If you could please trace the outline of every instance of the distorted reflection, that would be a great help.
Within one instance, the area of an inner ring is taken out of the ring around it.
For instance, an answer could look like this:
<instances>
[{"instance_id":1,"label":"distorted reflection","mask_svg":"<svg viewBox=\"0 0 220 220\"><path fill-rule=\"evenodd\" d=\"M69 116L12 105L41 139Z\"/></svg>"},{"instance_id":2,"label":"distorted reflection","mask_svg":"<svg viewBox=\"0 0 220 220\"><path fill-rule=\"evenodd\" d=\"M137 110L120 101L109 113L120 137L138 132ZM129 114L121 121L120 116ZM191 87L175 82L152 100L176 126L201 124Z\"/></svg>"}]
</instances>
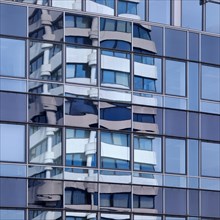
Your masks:
<instances>
[{"instance_id":1,"label":"distorted reflection","mask_svg":"<svg viewBox=\"0 0 220 220\"><path fill-rule=\"evenodd\" d=\"M30 78L34 79L38 79L54 81L62 81L62 45L58 44L46 43L42 43L31 41L29 45L30 63L29 62L30 72Z\"/></svg>"},{"instance_id":2,"label":"distorted reflection","mask_svg":"<svg viewBox=\"0 0 220 220\"><path fill-rule=\"evenodd\" d=\"M53 211L49 210L51 211L43 210L29 210L28 217L29 220L60 220L64 219L62 217L62 213L58 211Z\"/></svg>"},{"instance_id":3,"label":"distorted reflection","mask_svg":"<svg viewBox=\"0 0 220 220\"><path fill-rule=\"evenodd\" d=\"M67 97L69 98L66 98L65 107L65 124L68 125L72 126L89 127L97 127L98 119L98 111L97 107L98 103L95 101L85 99L71 98Z\"/></svg>"},{"instance_id":4,"label":"distorted reflection","mask_svg":"<svg viewBox=\"0 0 220 220\"><path fill-rule=\"evenodd\" d=\"M97 209L98 201L98 186L96 183L88 182L76 182L70 181L72 182L65 182L65 207L71 209L90 210L95 210Z\"/></svg>"},{"instance_id":5,"label":"distorted reflection","mask_svg":"<svg viewBox=\"0 0 220 220\"><path fill-rule=\"evenodd\" d=\"M62 155L61 151L62 147L62 133L60 128L50 127L30 126L29 129L29 160L31 163L35 163L52 164L61 165L62 161ZM39 171L42 170L42 174L43 176L44 174L46 178L50 178L56 174L55 170L54 170L49 166L50 167L44 167L43 171L39 166L37 172L37 167L28 170L33 174L31 175L35 175L39 174Z\"/></svg>"},{"instance_id":6,"label":"distorted reflection","mask_svg":"<svg viewBox=\"0 0 220 220\"><path fill-rule=\"evenodd\" d=\"M61 12L44 9L33 8L29 8L29 37L37 39L41 39L53 41L62 41L63 39L63 13Z\"/></svg>"},{"instance_id":7,"label":"distorted reflection","mask_svg":"<svg viewBox=\"0 0 220 220\"><path fill-rule=\"evenodd\" d=\"M86 48L77 48L69 46L67 46L66 51L66 82L74 83L87 84L96 85L97 81L97 51L96 49Z\"/></svg>"},{"instance_id":8,"label":"distorted reflection","mask_svg":"<svg viewBox=\"0 0 220 220\"><path fill-rule=\"evenodd\" d=\"M65 13L65 40L67 43L82 44L89 45L98 46L98 18L96 17L77 15Z\"/></svg>"}]
</instances>

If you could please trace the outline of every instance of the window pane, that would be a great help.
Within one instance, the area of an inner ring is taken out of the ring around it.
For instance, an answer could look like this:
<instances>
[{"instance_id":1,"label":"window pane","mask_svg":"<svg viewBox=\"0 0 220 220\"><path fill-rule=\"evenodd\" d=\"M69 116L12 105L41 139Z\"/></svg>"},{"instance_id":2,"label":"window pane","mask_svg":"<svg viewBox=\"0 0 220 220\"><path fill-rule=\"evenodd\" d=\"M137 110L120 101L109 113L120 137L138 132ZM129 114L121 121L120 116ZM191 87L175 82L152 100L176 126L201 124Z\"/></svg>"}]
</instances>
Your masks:
<instances>
[{"instance_id":1,"label":"window pane","mask_svg":"<svg viewBox=\"0 0 220 220\"><path fill-rule=\"evenodd\" d=\"M25 220L25 214L24 210L12 210L6 209L8 210L4 209L6 210L2 209L0 209L0 219L5 220Z\"/></svg>"},{"instance_id":2,"label":"window pane","mask_svg":"<svg viewBox=\"0 0 220 220\"><path fill-rule=\"evenodd\" d=\"M205 35L201 35L201 56L202 62L210 63L219 65L220 63L220 49L219 51L220 45L220 38L218 37L209 36Z\"/></svg>"},{"instance_id":3,"label":"window pane","mask_svg":"<svg viewBox=\"0 0 220 220\"><path fill-rule=\"evenodd\" d=\"M0 75L18 77L24 77L25 75L25 41L21 40L17 40L2 38L0 38L0 60L1 66L0 71Z\"/></svg>"},{"instance_id":4,"label":"window pane","mask_svg":"<svg viewBox=\"0 0 220 220\"><path fill-rule=\"evenodd\" d=\"M188 140L188 174L191 176L198 176L199 168L199 152L198 141L196 140Z\"/></svg>"},{"instance_id":5,"label":"window pane","mask_svg":"<svg viewBox=\"0 0 220 220\"><path fill-rule=\"evenodd\" d=\"M184 174L185 172L185 159L186 161L185 154L185 142L184 140L176 139L172 139L166 138L166 172L171 173L179 173Z\"/></svg>"},{"instance_id":6,"label":"window pane","mask_svg":"<svg viewBox=\"0 0 220 220\"><path fill-rule=\"evenodd\" d=\"M150 0L149 3L149 21L161 23L170 24L170 1L168 0Z\"/></svg>"},{"instance_id":7,"label":"window pane","mask_svg":"<svg viewBox=\"0 0 220 220\"><path fill-rule=\"evenodd\" d=\"M207 2L206 5L206 31L216 33L218 33L219 35L220 31L220 21L219 17L220 9L220 4L211 3Z\"/></svg>"},{"instance_id":8,"label":"window pane","mask_svg":"<svg viewBox=\"0 0 220 220\"><path fill-rule=\"evenodd\" d=\"M25 165L11 164L0 164L0 176L11 177L26 177L26 167Z\"/></svg>"},{"instance_id":9,"label":"window pane","mask_svg":"<svg viewBox=\"0 0 220 220\"><path fill-rule=\"evenodd\" d=\"M192 60L198 61L199 59L199 35L196 33L189 33L189 59Z\"/></svg>"},{"instance_id":10,"label":"window pane","mask_svg":"<svg viewBox=\"0 0 220 220\"><path fill-rule=\"evenodd\" d=\"M189 28L201 30L202 22L202 5L201 5L199 0L190 0L192 1L187 0L183 0L182 3L182 25L183 27L187 27Z\"/></svg>"},{"instance_id":11,"label":"window pane","mask_svg":"<svg viewBox=\"0 0 220 220\"><path fill-rule=\"evenodd\" d=\"M17 6L8 4L0 4L0 34L11 35L26 37L27 33L26 31L27 27L27 18L26 7ZM17 59L19 57L18 55Z\"/></svg>"},{"instance_id":12,"label":"window pane","mask_svg":"<svg viewBox=\"0 0 220 220\"><path fill-rule=\"evenodd\" d=\"M28 217L29 220L41 219L43 218L45 220L59 220L63 217L62 216L61 212L55 211L48 211L44 210L46 211L40 210L29 210Z\"/></svg>"},{"instance_id":13,"label":"window pane","mask_svg":"<svg viewBox=\"0 0 220 220\"><path fill-rule=\"evenodd\" d=\"M166 135L170 135L184 137L186 136L186 116L187 116L185 111L171 110L166 109L165 112L165 133Z\"/></svg>"},{"instance_id":14,"label":"window pane","mask_svg":"<svg viewBox=\"0 0 220 220\"><path fill-rule=\"evenodd\" d=\"M220 101L220 68L216 67L207 66L203 65L202 68L202 98L216 101Z\"/></svg>"},{"instance_id":15,"label":"window pane","mask_svg":"<svg viewBox=\"0 0 220 220\"><path fill-rule=\"evenodd\" d=\"M27 184L25 179L4 178L0 178L0 206L5 207L26 207L26 192L27 194L26 184ZM0 213L1 215L1 211Z\"/></svg>"},{"instance_id":16,"label":"window pane","mask_svg":"<svg viewBox=\"0 0 220 220\"><path fill-rule=\"evenodd\" d=\"M0 78L0 90L10 91L25 92L26 92L26 81L22 80L18 80L8 79Z\"/></svg>"},{"instance_id":17,"label":"window pane","mask_svg":"<svg viewBox=\"0 0 220 220\"><path fill-rule=\"evenodd\" d=\"M183 96L185 96L186 92L185 90L186 84L186 78L185 67L185 63L176 61L166 60L166 93L169 94Z\"/></svg>"},{"instance_id":18,"label":"window pane","mask_svg":"<svg viewBox=\"0 0 220 220\"><path fill-rule=\"evenodd\" d=\"M185 31L182 31L171 29L166 28L165 33L165 44L166 42L165 52L166 56L174 57L179 58L186 59L186 48L187 50L186 43L186 36L187 36Z\"/></svg>"},{"instance_id":19,"label":"window pane","mask_svg":"<svg viewBox=\"0 0 220 220\"><path fill-rule=\"evenodd\" d=\"M202 175L209 176L220 177L220 144L204 142L202 142ZM211 160L209 159L212 158Z\"/></svg>"},{"instance_id":20,"label":"window pane","mask_svg":"<svg viewBox=\"0 0 220 220\"><path fill-rule=\"evenodd\" d=\"M0 160L5 161L9 161L24 162L25 160L25 126L21 125L4 124L0 124Z\"/></svg>"},{"instance_id":21,"label":"window pane","mask_svg":"<svg viewBox=\"0 0 220 220\"><path fill-rule=\"evenodd\" d=\"M29 161L32 163L45 163L61 165L62 163L62 156L61 152L62 146L62 136L61 129L53 127L51 127L29 126Z\"/></svg>"}]
</instances>

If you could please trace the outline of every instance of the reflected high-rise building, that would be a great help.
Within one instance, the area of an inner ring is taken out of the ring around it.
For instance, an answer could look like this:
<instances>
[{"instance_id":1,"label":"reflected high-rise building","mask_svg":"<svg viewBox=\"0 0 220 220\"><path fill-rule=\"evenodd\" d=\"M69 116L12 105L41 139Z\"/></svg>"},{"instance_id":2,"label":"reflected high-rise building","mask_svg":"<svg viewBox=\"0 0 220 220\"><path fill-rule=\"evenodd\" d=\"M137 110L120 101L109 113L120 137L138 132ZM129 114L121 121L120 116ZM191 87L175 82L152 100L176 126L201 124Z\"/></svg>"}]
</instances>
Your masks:
<instances>
[{"instance_id":1,"label":"reflected high-rise building","mask_svg":"<svg viewBox=\"0 0 220 220\"><path fill-rule=\"evenodd\" d=\"M168 220L216 220L220 218L220 63L220 31L219 26L220 4L218 0L90 0L0 0L0 220Z\"/></svg>"}]
</instances>

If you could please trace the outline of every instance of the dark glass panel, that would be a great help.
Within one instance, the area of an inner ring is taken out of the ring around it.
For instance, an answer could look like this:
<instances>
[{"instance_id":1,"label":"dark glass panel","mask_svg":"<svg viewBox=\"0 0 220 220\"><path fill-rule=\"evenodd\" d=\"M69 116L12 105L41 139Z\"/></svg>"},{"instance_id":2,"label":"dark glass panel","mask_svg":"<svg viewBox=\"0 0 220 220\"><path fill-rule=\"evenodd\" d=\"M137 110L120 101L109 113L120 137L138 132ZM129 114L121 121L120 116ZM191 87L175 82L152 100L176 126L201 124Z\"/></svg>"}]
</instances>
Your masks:
<instances>
[{"instance_id":1,"label":"dark glass panel","mask_svg":"<svg viewBox=\"0 0 220 220\"><path fill-rule=\"evenodd\" d=\"M189 205L188 203L189 211L189 215L196 216L200 215L199 214L199 191L197 190L189 190L188 193L189 198L188 199Z\"/></svg>"},{"instance_id":2,"label":"dark glass panel","mask_svg":"<svg viewBox=\"0 0 220 220\"><path fill-rule=\"evenodd\" d=\"M8 4L0 4L0 34L11 35L26 37L27 33L27 16L26 7L17 6Z\"/></svg>"},{"instance_id":3,"label":"dark glass panel","mask_svg":"<svg viewBox=\"0 0 220 220\"><path fill-rule=\"evenodd\" d=\"M151 40L154 41L156 47L157 53L157 55L163 55L163 28L154 26L150 27L152 28L150 35L151 35Z\"/></svg>"},{"instance_id":4,"label":"dark glass panel","mask_svg":"<svg viewBox=\"0 0 220 220\"><path fill-rule=\"evenodd\" d=\"M188 134L190 138L198 138L199 136L199 114L197 113L189 112L188 119L188 130L189 128Z\"/></svg>"},{"instance_id":5,"label":"dark glass panel","mask_svg":"<svg viewBox=\"0 0 220 220\"><path fill-rule=\"evenodd\" d=\"M190 31L189 36L189 59L192 60L198 61L199 59L199 34L195 33L191 33Z\"/></svg>"}]
</instances>

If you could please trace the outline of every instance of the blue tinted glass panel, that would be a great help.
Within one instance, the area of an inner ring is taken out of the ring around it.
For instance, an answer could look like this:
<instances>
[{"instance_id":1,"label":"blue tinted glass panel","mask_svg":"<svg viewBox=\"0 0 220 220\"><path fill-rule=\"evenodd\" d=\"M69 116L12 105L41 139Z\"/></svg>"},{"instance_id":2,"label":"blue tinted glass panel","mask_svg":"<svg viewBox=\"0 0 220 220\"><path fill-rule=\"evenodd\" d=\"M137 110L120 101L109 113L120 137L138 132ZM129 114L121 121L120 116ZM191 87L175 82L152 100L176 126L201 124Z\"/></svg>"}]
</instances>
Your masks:
<instances>
[{"instance_id":1,"label":"blue tinted glass panel","mask_svg":"<svg viewBox=\"0 0 220 220\"><path fill-rule=\"evenodd\" d=\"M170 1L168 0L149 0L149 21L161 23L170 24Z\"/></svg>"},{"instance_id":2,"label":"blue tinted glass panel","mask_svg":"<svg viewBox=\"0 0 220 220\"><path fill-rule=\"evenodd\" d=\"M0 4L0 34L11 35L26 37L27 33L26 28L27 30L27 16L26 7L17 6L13 5L5 4Z\"/></svg>"},{"instance_id":3,"label":"blue tinted glass panel","mask_svg":"<svg viewBox=\"0 0 220 220\"><path fill-rule=\"evenodd\" d=\"M187 0L183 0L182 3L182 26L184 27L201 30L202 26L202 5L201 5L199 0L195 0L191 1Z\"/></svg>"},{"instance_id":4,"label":"blue tinted glass panel","mask_svg":"<svg viewBox=\"0 0 220 220\"><path fill-rule=\"evenodd\" d=\"M165 153L166 157L166 172L171 173L177 173L184 174L185 172L185 159L186 161L185 154L185 142L184 140L176 139L171 139L167 138L166 141L166 149Z\"/></svg>"},{"instance_id":5,"label":"blue tinted glass panel","mask_svg":"<svg viewBox=\"0 0 220 220\"><path fill-rule=\"evenodd\" d=\"M5 177L9 176L14 177L26 177L26 166L19 165L9 164L0 164L0 176L5 176ZM0 128L1 130L1 126L0 124Z\"/></svg>"},{"instance_id":6,"label":"blue tinted glass panel","mask_svg":"<svg viewBox=\"0 0 220 220\"><path fill-rule=\"evenodd\" d=\"M198 176L199 166L198 168L199 164L199 154L198 141L196 140L189 140L188 143L188 174L191 176Z\"/></svg>"},{"instance_id":7,"label":"blue tinted glass panel","mask_svg":"<svg viewBox=\"0 0 220 220\"><path fill-rule=\"evenodd\" d=\"M199 35L196 33L189 33L189 59L192 60L198 61L199 59Z\"/></svg>"},{"instance_id":8,"label":"blue tinted glass panel","mask_svg":"<svg viewBox=\"0 0 220 220\"><path fill-rule=\"evenodd\" d=\"M186 86L186 76L185 63L176 61L166 60L166 93L169 94L183 96L187 95L186 94L186 90L185 92Z\"/></svg>"},{"instance_id":9,"label":"blue tinted glass panel","mask_svg":"<svg viewBox=\"0 0 220 220\"><path fill-rule=\"evenodd\" d=\"M216 101L220 101L220 67L215 67L202 65L202 98Z\"/></svg>"},{"instance_id":10,"label":"blue tinted glass panel","mask_svg":"<svg viewBox=\"0 0 220 220\"><path fill-rule=\"evenodd\" d=\"M0 60L1 66L0 71L0 75L7 76L20 77L24 77L25 75L25 41L21 40L17 40L2 38L0 38Z\"/></svg>"},{"instance_id":11,"label":"blue tinted glass panel","mask_svg":"<svg viewBox=\"0 0 220 220\"><path fill-rule=\"evenodd\" d=\"M25 220L25 214L24 210L11 210L9 209L5 210L7 209L3 210L5 209L0 209L0 219L3 220Z\"/></svg>"},{"instance_id":12,"label":"blue tinted glass panel","mask_svg":"<svg viewBox=\"0 0 220 220\"><path fill-rule=\"evenodd\" d=\"M186 54L187 49L186 44L187 43L186 40L187 37L186 32L172 29L166 29L165 32L165 43L166 47L165 48L165 52L166 56L168 56L178 58L186 59Z\"/></svg>"},{"instance_id":13,"label":"blue tinted glass panel","mask_svg":"<svg viewBox=\"0 0 220 220\"><path fill-rule=\"evenodd\" d=\"M220 4L210 3L208 2L206 5L206 31L216 33L218 33L219 35L220 31L220 18L219 20L220 12Z\"/></svg>"},{"instance_id":14,"label":"blue tinted glass panel","mask_svg":"<svg viewBox=\"0 0 220 220\"><path fill-rule=\"evenodd\" d=\"M0 90L10 91L25 92L26 92L26 81L20 80L16 80L8 79L0 78Z\"/></svg>"},{"instance_id":15,"label":"blue tinted glass panel","mask_svg":"<svg viewBox=\"0 0 220 220\"><path fill-rule=\"evenodd\" d=\"M205 62L215 64L220 64L220 49L219 51L220 45L220 38L218 37L209 36L205 35L201 35L201 56L202 62Z\"/></svg>"},{"instance_id":16,"label":"blue tinted glass panel","mask_svg":"<svg viewBox=\"0 0 220 220\"><path fill-rule=\"evenodd\" d=\"M207 176L220 177L220 144L215 143L203 142L202 143L202 175Z\"/></svg>"}]
</instances>

